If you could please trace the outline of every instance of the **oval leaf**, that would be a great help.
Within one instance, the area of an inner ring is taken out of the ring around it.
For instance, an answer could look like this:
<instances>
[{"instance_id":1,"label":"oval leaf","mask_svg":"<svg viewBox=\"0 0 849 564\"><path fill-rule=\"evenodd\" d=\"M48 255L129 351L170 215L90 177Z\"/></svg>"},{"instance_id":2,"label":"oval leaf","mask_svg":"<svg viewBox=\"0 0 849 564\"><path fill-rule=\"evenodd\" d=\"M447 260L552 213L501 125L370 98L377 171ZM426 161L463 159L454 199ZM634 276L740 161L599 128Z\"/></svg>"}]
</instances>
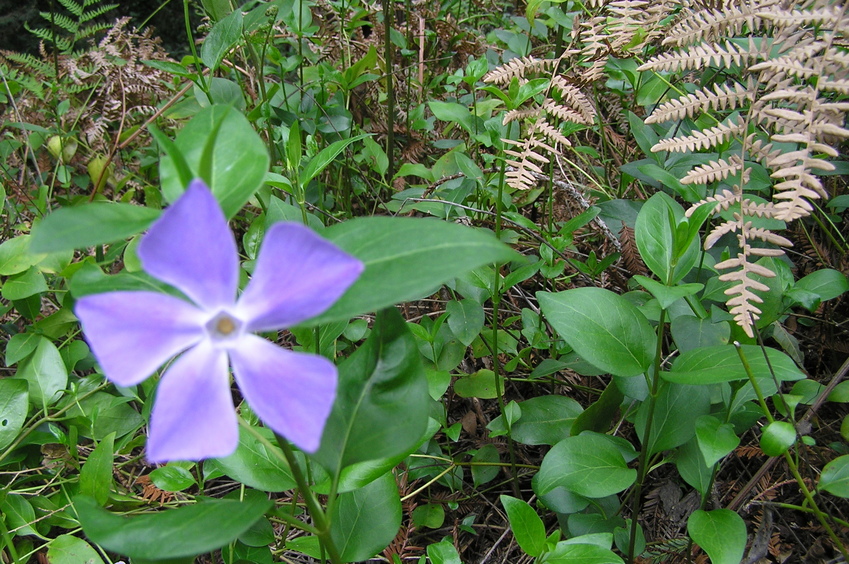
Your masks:
<instances>
[{"instance_id":1,"label":"oval leaf","mask_svg":"<svg viewBox=\"0 0 849 564\"><path fill-rule=\"evenodd\" d=\"M598 368L619 376L635 376L646 371L654 358L655 336L651 326L643 314L624 298L606 289L587 287L556 293L538 292L537 296L542 310L555 330L579 355Z\"/></svg>"},{"instance_id":2,"label":"oval leaf","mask_svg":"<svg viewBox=\"0 0 849 564\"><path fill-rule=\"evenodd\" d=\"M586 432L580 435L567 438L557 444L545 455L539 472L535 479L535 491L541 495L561 486L577 494L592 498L599 498L618 493L628 487L635 481L637 474L635 470L628 467L619 449L605 436L597 433Z\"/></svg>"},{"instance_id":3,"label":"oval leaf","mask_svg":"<svg viewBox=\"0 0 849 564\"><path fill-rule=\"evenodd\" d=\"M746 543L746 526L742 518L736 513L727 509L720 509L712 511L697 510L690 515L687 526L688 532L693 540L707 553L711 560L712 564L739 564L742 560Z\"/></svg>"},{"instance_id":4,"label":"oval leaf","mask_svg":"<svg viewBox=\"0 0 849 564\"><path fill-rule=\"evenodd\" d=\"M60 208L46 217L33 227L29 249L33 253L47 253L82 248L119 241L143 231L160 215L159 210L136 205L121 203L95 203L80 206Z\"/></svg>"}]
</instances>

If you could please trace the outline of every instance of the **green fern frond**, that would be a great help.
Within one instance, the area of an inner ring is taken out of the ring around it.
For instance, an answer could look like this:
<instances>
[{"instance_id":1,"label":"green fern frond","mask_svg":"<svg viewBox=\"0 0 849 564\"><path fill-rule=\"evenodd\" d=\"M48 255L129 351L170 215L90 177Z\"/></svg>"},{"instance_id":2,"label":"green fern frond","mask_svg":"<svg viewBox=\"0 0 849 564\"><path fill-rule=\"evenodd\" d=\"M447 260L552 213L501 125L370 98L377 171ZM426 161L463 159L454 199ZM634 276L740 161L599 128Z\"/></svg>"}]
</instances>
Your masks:
<instances>
[{"instance_id":1,"label":"green fern frond","mask_svg":"<svg viewBox=\"0 0 849 564\"><path fill-rule=\"evenodd\" d=\"M73 0L59 0L59 3L67 10L71 13L79 18L84 14L85 5L81 5Z\"/></svg>"},{"instance_id":2,"label":"green fern frond","mask_svg":"<svg viewBox=\"0 0 849 564\"><path fill-rule=\"evenodd\" d=\"M85 23L93 19L101 16L119 7L119 4L104 4L99 6L95 9L91 11L87 12L80 16L79 20L80 24Z\"/></svg>"},{"instance_id":3,"label":"green fern frond","mask_svg":"<svg viewBox=\"0 0 849 564\"><path fill-rule=\"evenodd\" d=\"M73 35L79 30L79 23L68 17L62 14L46 12L39 12L40 16L49 23L53 24L70 34Z\"/></svg>"}]
</instances>

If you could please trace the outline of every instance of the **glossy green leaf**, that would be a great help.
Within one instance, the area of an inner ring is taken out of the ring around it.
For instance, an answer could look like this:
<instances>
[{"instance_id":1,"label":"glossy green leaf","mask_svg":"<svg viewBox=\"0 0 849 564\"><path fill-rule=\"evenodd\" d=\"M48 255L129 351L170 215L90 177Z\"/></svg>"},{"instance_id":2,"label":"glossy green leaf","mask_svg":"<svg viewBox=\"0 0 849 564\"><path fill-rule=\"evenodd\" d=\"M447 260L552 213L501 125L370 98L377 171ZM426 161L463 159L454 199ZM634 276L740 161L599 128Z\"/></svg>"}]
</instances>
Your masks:
<instances>
[{"instance_id":1,"label":"glossy green leaf","mask_svg":"<svg viewBox=\"0 0 849 564\"><path fill-rule=\"evenodd\" d=\"M610 550L594 544L587 544L575 542L562 541L557 544L553 550L546 554L540 562L547 564L623 564L623 560Z\"/></svg>"},{"instance_id":2,"label":"glossy green leaf","mask_svg":"<svg viewBox=\"0 0 849 564\"><path fill-rule=\"evenodd\" d=\"M5 276L13 275L25 271L32 266L38 263L43 257L37 254L32 254L29 252L31 235L21 235L3 242L0 246L0 275Z\"/></svg>"},{"instance_id":3,"label":"glossy green leaf","mask_svg":"<svg viewBox=\"0 0 849 564\"><path fill-rule=\"evenodd\" d=\"M843 455L827 463L823 469L818 482L818 489L824 490L834 495L844 498L849 498L849 455Z\"/></svg>"},{"instance_id":4,"label":"glossy green leaf","mask_svg":"<svg viewBox=\"0 0 849 564\"><path fill-rule=\"evenodd\" d=\"M695 424L697 417L708 414L710 407L710 394L708 389L699 387L662 382L654 407L652 417L651 434L647 444L644 436L649 412L649 401L643 402L638 410L634 425L644 445L651 454L671 449L685 443L695 435Z\"/></svg>"},{"instance_id":5,"label":"glossy green leaf","mask_svg":"<svg viewBox=\"0 0 849 564\"><path fill-rule=\"evenodd\" d=\"M47 559L52 564L102 564L103 561L97 551L93 548L84 540L78 537L68 534L64 534L58 536L49 543L47 553Z\"/></svg>"},{"instance_id":6,"label":"glossy green leaf","mask_svg":"<svg viewBox=\"0 0 849 564\"><path fill-rule=\"evenodd\" d=\"M476 487L487 483L495 479L500 471L500 455L498 449L492 444L485 444L474 454L471 460L471 472L474 483Z\"/></svg>"},{"instance_id":7,"label":"glossy green leaf","mask_svg":"<svg viewBox=\"0 0 849 564\"><path fill-rule=\"evenodd\" d=\"M216 459L206 462L205 471L216 469L236 480L254 489L270 492L280 492L294 488L296 483L281 450L276 445L273 433L264 428L254 428L253 431L265 438L264 442L259 439L246 429L239 427L239 444L235 452L230 456Z\"/></svg>"},{"instance_id":8,"label":"glossy green leaf","mask_svg":"<svg viewBox=\"0 0 849 564\"><path fill-rule=\"evenodd\" d=\"M428 558L432 564L463 564L457 551L457 550L452 543L446 540L440 542L427 545L427 554Z\"/></svg>"},{"instance_id":9,"label":"glossy green leaf","mask_svg":"<svg viewBox=\"0 0 849 564\"><path fill-rule=\"evenodd\" d=\"M306 323L312 325L353 317L402 302L421 298L434 292L442 284L485 264L515 260L519 255L485 231L433 219L382 217L363 217L343 222L325 229L322 235L362 261L366 268L356 283L328 311Z\"/></svg>"},{"instance_id":10,"label":"glossy green leaf","mask_svg":"<svg viewBox=\"0 0 849 564\"><path fill-rule=\"evenodd\" d=\"M785 421L773 421L763 428L760 440L760 446L766 456L782 456L796 441L797 435L796 430L792 423Z\"/></svg>"},{"instance_id":11,"label":"glossy green leaf","mask_svg":"<svg viewBox=\"0 0 849 564\"><path fill-rule=\"evenodd\" d=\"M492 399L498 397L499 389L503 394L504 386L503 377L488 369L482 369L474 373L462 376L455 381L453 387L456 394L460 397L469 398Z\"/></svg>"},{"instance_id":12,"label":"glossy green leaf","mask_svg":"<svg viewBox=\"0 0 849 564\"><path fill-rule=\"evenodd\" d=\"M233 10L231 13L216 23L209 32L202 44L200 54L203 63L213 72L217 69L226 53L239 41L242 31L242 24L243 18L241 10Z\"/></svg>"},{"instance_id":13,"label":"glossy green leaf","mask_svg":"<svg viewBox=\"0 0 849 564\"><path fill-rule=\"evenodd\" d=\"M26 419L29 407L28 394L28 382L18 379L5 378L0 380L0 450L6 449L18 436Z\"/></svg>"},{"instance_id":14,"label":"glossy green leaf","mask_svg":"<svg viewBox=\"0 0 849 564\"><path fill-rule=\"evenodd\" d=\"M6 531L14 531L14 535L20 536L31 535L39 536L33 525L35 521L35 512L32 506L23 495L12 492L5 495L5 498L0 501L0 512L5 518Z\"/></svg>"},{"instance_id":15,"label":"glossy green leaf","mask_svg":"<svg viewBox=\"0 0 849 564\"><path fill-rule=\"evenodd\" d=\"M175 144L192 170L193 175L204 179L218 200L226 216L231 218L262 185L269 162L268 154L262 140L245 117L231 106L214 105L201 111L176 135ZM163 194L169 202L174 202L186 188L171 157L167 155L160 160L160 179ZM205 168L210 170L207 176L202 175ZM211 150L207 150L207 143L212 143Z\"/></svg>"},{"instance_id":16,"label":"glossy green leaf","mask_svg":"<svg viewBox=\"0 0 849 564\"><path fill-rule=\"evenodd\" d=\"M796 282L793 289L809 292L818 296L820 300L825 301L835 298L848 291L849 291L849 280L846 275L838 271L831 269L820 269L804 277Z\"/></svg>"},{"instance_id":17,"label":"glossy green leaf","mask_svg":"<svg viewBox=\"0 0 849 564\"><path fill-rule=\"evenodd\" d=\"M336 141L324 148L309 161L305 166L299 177L301 185L305 187L312 179L316 177L343 151L349 146L354 143L369 136L367 133L349 138Z\"/></svg>"},{"instance_id":18,"label":"glossy green leaf","mask_svg":"<svg viewBox=\"0 0 849 564\"><path fill-rule=\"evenodd\" d=\"M580 404L576 401L568 397L556 395L544 395L517 403L522 412L520 418L511 425L511 436L515 441L529 445L553 445L570 435L571 428L576 418L582 411Z\"/></svg>"},{"instance_id":19,"label":"glossy green leaf","mask_svg":"<svg viewBox=\"0 0 849 564\"><path fill-rule=\"evenodd\" d=\"M21 364L17 372L17 377L27 381L29 385L29 399L35 407L40 408L51 405L59 399L62 390L66 388L68 380L68 373L57 347L48 339L41 337L33 355Z\"/></svg>"},{"instance_id":20,"label":"glossy green leaf","mask_svg":"<svg viewBox=\"0 0 849 564\"><path fill-rule=\"evenodd\" d=\"M390 471L364 487L357 490L339 495L331 515L331 534L335 544L345 562L356 562L366 560L383 550L395 537L401 524L401 503L394 476Z\"/></svg>"},{"instance_id":21,"label":"glossy green leaf","mask_svg":"<svg viewBox=\"0 0 849 564\"><path fill-rule=\"evenodd\" d=\"M638 309L624 298L608 290L591 287L585 287L557 293L536 292L541 309L558 334L584 359L598 368L619 376L635 376L646 371L654 358L655 334L647 319Z\"/></svg>"},{"instance_id":22,"label":"glossy green leaf","mask_svg":"<svg viewBox=\"0 0 849 564\"><path fill-rule=\"evenodd\" d=\"M658 301L661 308L666 309L670 307L675 301L684 297L696 294L703 289L704 285L696 283L683 284L672 286L668 286L641 275L636 275L632 278L651 293Z\"/></svg>"},{"instance_id":23,"label":"glossy green leaf","mask_svg":"<svg viewBox=\"0 0 849 564\"><path fill-rule=\"evenodd\" d=\"M669 372L662 373L663 378L672 382L695 385L703 385L749 379L736 349L733 345L721 345L710 347L702 347L684 352L675 360ZM780 351L769 348L765 349L770 362L768 366L761 348L753 345L742 345L742 349L756 378L771 378L770 367L774 370L776 378L780 381L789 381L803 379L804 375L787 355Z\"/></svg>"},{"instance_id":24,"label":"glossy green leaf","mask_svg":"<svg viewBox=\"0 0 849 564\"><path fill-rule=\"evenodd\" d=\"M165 491L174 492L182 491L196 484L196 480L189 470L181 466L170 464L168 465L159 467L150 472L149 476L154 485L160 489Z\"/></svg>"},{"instance_id":25,"label":"glossy green leaf","mask_svg":"<svg viewBox=\"0 0 849 564\"><path fill-rule=\"evenodd\" d=\"M455 123L459 125L468 132L473 132L473 117L466 105L453 102L445 102L430 100L428 105L435 117L440 120L451 123Z\"/></svg>"},{"instance_id":26,"label":"glossy green leaf","mask_svg":"<svg viewBox=\"0 0 849 564\"><path fill-rule=\"evenodd\" d=\"M379 312L374 326L367 341L340 365L337 398L325 427L321 447L313 457L333 473L350 464L367 460L387 458L410 452L415 448L427 427L430 399L427 382L415 340L406 327L406 323L397 310L391 308Z\"/></svg>"},{"instance_id":27,"label":"glossy green leaf","mask_svg":"<svg viewBox=\"0 0 849 564\"><path fill-rule=\"evenodd\" d=\"M647 265L663 284L673 285L680 281L693 267L700 251L698 237L691 238L685 248L679 249L683 246L682 235L678 227L686 221L683 208L665 193L658 192L644 203L638 215L635 227L635 237L640 254Z\"/></svg>"},{"instance_id":28,"label":"glossy green leaf","mask_svg":"<svg viewBox=\"0 0 849 564\"><path fill-rule=\"evenodd\" d=\"M671 320L670 327L670 332L680 352L683 353L697 348L724 345L728 343L731 332L730 324L726 321L714 322L710 319L703 319L690 315L678 315Z\"/></svg>"},{"instance_id":29,"label":"glossy green leaf","mask_svg":"<svg viewBox=\"0 0 849 564\"><path fill-rule=\"evenodd\" d=\"M453 333L462 344L469 346L480 333L484 325L485 317L483 308L479 303L469 298L458 301L454 299L446 304L446 310L449 316L447 322Z\"/></svg>"},{"instance_id":30,"label":"glossy green leaf","mask_svg":"<svg viewBox=\"0 0 849 564\"><path fill-rule=\"evenodd\" d=\"M5 300L21 300L47 291L48 289L44 276L36 267L32 267L24 272L11 276L2 285L2 291L0 294Z\"/></svg>"},{"instance_id":31,"label":"glossy green leaf","mask_svg":"<svg viewBox=\"0 0 849 564\"><path fill-rule=\"evenodd\" d=\"M734 431L733 425L722 422L712 415L702 415L696 419L696 433L698 444L707 466L711 466L731 452L739 445L740 440Z\"/></svg>"},{"instance_id":32,"label":"glossy green leaf","mask_svg":"<svg viewBox=\"0 0 849 564\"><path fill-rule=\"evenodd\" d=\"M250 528L273 504L270 500L253 498L243 501L213 499L164 511L132 516L119 516L99 507L93 498L79 495L73 501L85 534L91 540L107 550L131 557L155 560L197 555L208 552L228 544Z\"/></svg>"},{"instance_id":33,"label":"glossy green leaf","mask_svg":"<svg viewBox=\"0 0 849 564\"><path fill-rule=\"evenodd\" d=\"M18 333L12 336L7 343L5 351L5 365L9 367L25 358L35 351L40 339L39 335L32 333Z\"/></svg>"},{"instance_id":34,"label":"glossy green leaf","mask_svg":"<svg viewBox=\"0 0 849 564\"><path fill-rule=\"evenodd\" d=\"M445 519L445 512L443 504L430 504L420 505L415 508L411 515L414 524L418 527L425 527L435 529L442 527Z\"/></svg>"},{"instance_id":35,"label":"glossy green leaf","mask_svg":"<svg viewBox=\"0 0 849 564\"><path fill-rule=\"evenodd\" d=\"M104 506L108 500L112 484L112 469L115 432L106 436L90 454L80 470L80 494L92 497L100 506Z\"/></svg>"},{"instance_id":36,"label":"glossy green leaf","mask_svg":"<svg viewBox=\"0 0 849 564\"><path fill-rule=\"evenodd\" d=\"M726 509L718 509L711 511L697 510L688 517L687 529L690 536L709 556L712 564L739 564L743 557L747 539L745 522L736 512Z\"/></svg>"},{"instance_id":37,"label":"glossy green leaf","mask_svg":"<svg viewBox=\"0 0 849 564\"><path fill-rule=\"evenodd\" d=\"M694 488L701 494L705 494L711 486L713 482L713 476L712 467L707 466L697 440L695 437L675 450L675 464L679 474L683 480Z\"/></svg>"},{"instance_id":38,"label":"glossy green leaf","mask_svg":"<svg viewBox=\"0 0 849 564\"><path fill-rule=\"evenodd\" d=\"M146 229L160 214L159 210L131 204L119 203L93 203L74 207L63 207L50 214L33 227L30 245L30 252L46 253L90 247L113 242L125 239Z\"/></svg>"},{"instance_id":39,"label":"glossy green leaf","mask_svg":"<svg viewBox=\"0 0 849 564\"><path fill-rule=\"evenodd\" d=\"M605 435L589 432L567 438L555 445L545 456L535 480L537 494L544 494L560 486L585 497L600 498L623 491L636 480L636 470L629 468L618 448Z\"/></svg>"},{"instance_id":40,"label":"glossy green leaf","mask_svg":"<svg viewBox=\"0 0 849 564\"><path fill-rule=\"evenodd\" d=\"M613 423L624 396L617 385L608 385L604 389L600 397L577 416L572 425L570 433L576 436L584 431L592 431L603 433L610 429Z\"/></svg>"},{"instance_id":41,"label":"glossy green leaf","mask_svg":"<svg viewBox=\"0 0 849 564\"><path fill-rule=\"evenodd\" d=\"M546 548L546 531L545 526L536 511L525 501L506 495L500 495L500 501L507 514L508 520L516 541L524 552L531 556L536 557L540 556Z\"/></svg>"}]
</instances>

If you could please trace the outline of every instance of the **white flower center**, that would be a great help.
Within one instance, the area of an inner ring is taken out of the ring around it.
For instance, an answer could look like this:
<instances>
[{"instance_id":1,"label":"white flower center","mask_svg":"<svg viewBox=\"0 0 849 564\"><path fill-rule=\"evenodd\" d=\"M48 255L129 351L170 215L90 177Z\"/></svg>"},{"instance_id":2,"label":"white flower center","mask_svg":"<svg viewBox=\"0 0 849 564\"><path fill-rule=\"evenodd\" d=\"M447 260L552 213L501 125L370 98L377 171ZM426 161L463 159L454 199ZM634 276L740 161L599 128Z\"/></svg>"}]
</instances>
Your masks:
<instances>
[{"instance_id":1,"label":"white flower center","mask_svg":"<svg viewBox=\"0 0 849 564\"><path fill-rule=\"evenodd\" d=\"M220 311L215 315L204 325L208 336L215 342L229 341L240 336L244 323L225 311Z\"/></svg>"}]
</instances>

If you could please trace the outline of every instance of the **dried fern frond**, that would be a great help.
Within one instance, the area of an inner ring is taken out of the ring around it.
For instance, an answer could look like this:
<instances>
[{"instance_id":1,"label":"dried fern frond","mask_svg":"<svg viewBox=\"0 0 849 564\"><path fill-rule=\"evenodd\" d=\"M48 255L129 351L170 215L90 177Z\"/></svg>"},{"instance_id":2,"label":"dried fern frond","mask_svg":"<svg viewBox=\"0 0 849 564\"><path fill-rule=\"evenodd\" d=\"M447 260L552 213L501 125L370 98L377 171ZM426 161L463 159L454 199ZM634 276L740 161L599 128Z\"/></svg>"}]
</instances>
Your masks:
<instances>
[{"instance_id":1,"label":"dried fern frond","mask_svg":"<svg viewBox=\"0 0 849 564\"><path fill-rule=\"evenodd\" d=\"M658 71L675 71L700 69L710 65L728 67L733 64L740 66L746 65L760 58L762 54L753 39L749 38L748 45L744 47L730 41L698 45L675 52L662 54L653 58L638 68L639 71L653 70Z\"/></svg>"},{"instance_id":2,"label":"dried fern frond","mask_svg":"<svg viewBox=\"0 0 849 564\"><path fill-rule=\"evenodd\" d=\"M539 73L551 70L557 66L559 59L538 59L529 55L528 57L514 58L506 63L487 73L482 80L487 83L492 83L498 85L506 85L510 83L514 77L525 80L524 77L534 73Z\"/></svg>"},{"instance_id":3,"label":"dried fern frond","mask_svg":"<svg viewBox=\"0 0 849 564\"><path fill-rule=\"evenodd\" d=\"M729 160L719 159L696 167L692 170L688 172L686 176L681 179L682 184L705 184L716 181L725 179L743 170L743 159L736 155L732 155Z\"/></svg>"},{"instance_id":4,"label":"dried fern frond","mask_svg":"<svg viewBox=\"0 0 849 564\"><path fill-rule=\"evenodd\" d=\"M755 31L763 28L763 21L758 12L766 6L777 4L776 0L769 1L755 2L751 1L725 5L718 8L692 12L676 23L663 41L663 45L678 46L688 45L701 41L714 40L724 35L739 35L746 28L750 31Z\"/></svg>"},{"instance_id":5,"label":"dried fern frond","mask_svg":"<svg viewBox=\"0 0 849 564\"><path fill-rule=\"evenodd\" d=\"M659 123L674 120L680 120L686 117L695 118L698 114L717 110L736 109L741 106L744 101L753 102L755 95L755 88L752 84L746 85L737 83L728 85L722 84L715 84L712 91L708 89L701 89L677 99L668 101L660 106L644 121L648 124Z\"/></svg>"},{"instance_id":6,"label":"dried fern frond","mask_svg":"<svg viewBox=\"0 0 849 564\"><path fill-rule=\"evenodd\" d=\"M745 124L737 123L732 120L727 123L721 124L703 131L695 131L690 135L661 140L651 148L651 152L669 151L680 152L695 151L710 148L722 143L745 132Z\"/></svg>"}]
</instances>

